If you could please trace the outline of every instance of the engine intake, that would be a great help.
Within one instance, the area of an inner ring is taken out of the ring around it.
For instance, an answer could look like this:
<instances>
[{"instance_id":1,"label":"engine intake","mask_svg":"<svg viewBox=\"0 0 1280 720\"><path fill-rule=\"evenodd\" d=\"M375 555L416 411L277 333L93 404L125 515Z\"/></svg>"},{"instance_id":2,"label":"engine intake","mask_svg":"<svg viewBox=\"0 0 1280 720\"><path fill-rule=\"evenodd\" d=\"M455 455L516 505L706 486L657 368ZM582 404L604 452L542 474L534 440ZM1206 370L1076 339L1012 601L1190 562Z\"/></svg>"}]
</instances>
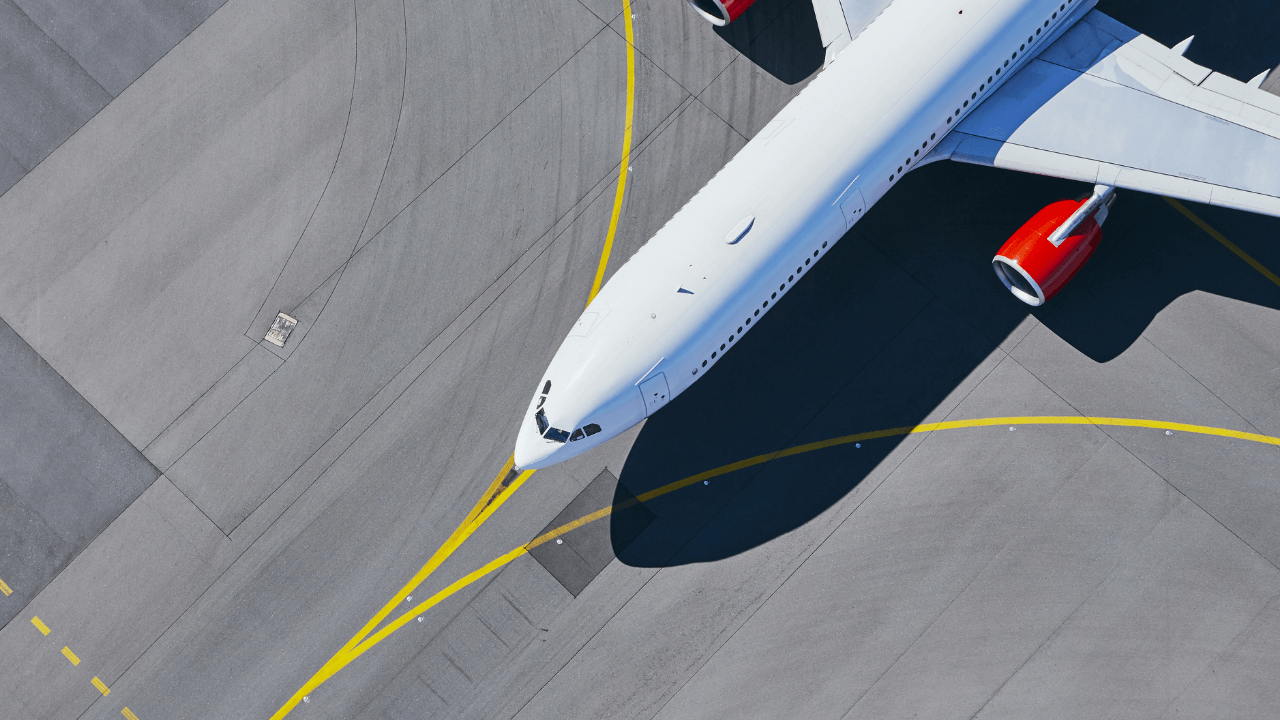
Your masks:
<instances>
[{"instance_id":1,"label":"engine intake","mask_svg":"<svg viewBox=\"0 0 1280 720\"><path fill-rule=\"evenodd\" d=\"M747 9L752 5L755 0L688 0L689 4L702 16L714 25L719 26L724 26L736 19Z\"/></svg>"},{"instance_id":2,"label":"engine intake","mask_svg":"<svg viewBox=\"0 0 1280 720\"><path fill-rule=\"evenodd\" d=\"M1081 200L1062 200L1044 208L1023 225L1001 248L992 262L996 275L1010 292L1021 301L1032 306L1040 306L1062 289L1095 251L1101 239L1101 226L1115 197L1114 188L1098 185L1091 197Z\"/></svg>"}]
</instances>

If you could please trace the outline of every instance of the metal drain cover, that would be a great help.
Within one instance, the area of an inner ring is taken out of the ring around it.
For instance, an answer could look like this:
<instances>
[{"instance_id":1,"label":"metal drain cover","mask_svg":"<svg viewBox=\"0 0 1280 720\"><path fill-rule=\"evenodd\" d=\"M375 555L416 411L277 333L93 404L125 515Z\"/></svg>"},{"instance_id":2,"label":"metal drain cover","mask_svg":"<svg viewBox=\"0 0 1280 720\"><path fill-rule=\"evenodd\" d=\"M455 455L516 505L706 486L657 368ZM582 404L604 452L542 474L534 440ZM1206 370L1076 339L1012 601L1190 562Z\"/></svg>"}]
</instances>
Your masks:
<instances>
[{"instance_id":1,"label":"metal drain cover","mask_svg":"<svg viewBox=\"0 0 1280 720\"><path fill-rule=\"evenodd\" d=\"M270 329L264 339L268 342L282 348L297 323L296 319L282 312L276 317Z\"/></svg>"}]
</instances>

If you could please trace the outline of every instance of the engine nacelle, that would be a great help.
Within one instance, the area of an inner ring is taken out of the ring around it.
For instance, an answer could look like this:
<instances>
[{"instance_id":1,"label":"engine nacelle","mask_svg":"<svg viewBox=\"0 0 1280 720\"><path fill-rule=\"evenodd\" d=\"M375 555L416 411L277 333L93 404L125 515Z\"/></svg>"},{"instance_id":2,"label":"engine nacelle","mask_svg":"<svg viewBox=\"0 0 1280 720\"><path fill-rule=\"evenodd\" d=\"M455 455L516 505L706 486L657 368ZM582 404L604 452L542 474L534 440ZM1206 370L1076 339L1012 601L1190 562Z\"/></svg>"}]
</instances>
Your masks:
<instances>
[{"instance_id":1,"label":"engine nacelle","mask_svg":"<svg viewBox=\"0 0 1280 720\"><path fill-rule=\"evenodd\" d=\"M702 16L716 26L724 26L736 19L748 8L752 5L755 0L688 0L689 4Z\"/></svg>"},{"instance_id":2,"label":"engine nacelle","mask_svg":"<svg viewBox=\"0 0 1280 720\"><path fill-rule=\"evenodd\" d=\"M1093 196L1079 201L1063 200L1047 206L1028 221L1002 246L992 262L996 275L1013 295L1028 305L1039 306L1055 295L1075 275L1096 249L1101 239L1101 226L1107 217L1109 204L1114 200L1114 189L1099 185Z\"/></svg>"}]
</instances>

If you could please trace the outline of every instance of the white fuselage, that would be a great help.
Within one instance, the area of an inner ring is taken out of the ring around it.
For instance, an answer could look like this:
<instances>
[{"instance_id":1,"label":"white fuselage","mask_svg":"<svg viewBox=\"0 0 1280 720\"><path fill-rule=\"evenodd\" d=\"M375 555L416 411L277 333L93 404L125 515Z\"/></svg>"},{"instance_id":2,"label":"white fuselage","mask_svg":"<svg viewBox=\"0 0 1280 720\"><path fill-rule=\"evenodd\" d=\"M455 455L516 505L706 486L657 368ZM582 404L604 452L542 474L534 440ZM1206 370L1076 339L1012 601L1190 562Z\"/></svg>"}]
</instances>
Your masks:
<instances>
[{"instance_id":1,"label":"white fuselage","mask_svg":"<svg viewBox=\"0 0 1280 720\"><path fill-rule=\"evenodd\" d=\"M522 419L514 459L519 469L541 468L580 454L635 425L702 377L905 173L919 165L934 146L1005 79L1090 10L1097 0L895 0L602 287L555 355ZM563 442L543 437L536 416L540 408L546 425L575 438ZM725 239L749 217L754 218L748 233L732 245ZM590 424L602 429L592 434L574 432Z\"/></svg>"}]
</instances>

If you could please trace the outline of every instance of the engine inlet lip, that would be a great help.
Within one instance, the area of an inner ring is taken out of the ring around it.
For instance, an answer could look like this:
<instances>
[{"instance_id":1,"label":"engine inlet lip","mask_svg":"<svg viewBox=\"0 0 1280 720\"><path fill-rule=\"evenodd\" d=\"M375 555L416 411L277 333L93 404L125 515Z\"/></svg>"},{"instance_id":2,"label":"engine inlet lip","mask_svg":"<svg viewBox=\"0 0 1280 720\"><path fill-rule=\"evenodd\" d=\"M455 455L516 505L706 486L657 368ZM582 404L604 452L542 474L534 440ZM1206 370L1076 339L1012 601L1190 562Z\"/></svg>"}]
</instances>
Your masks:
<instances>
[{"instance_id":1,"label":"engine inlet lip","mask_svg":"<svg viewBox=\"0 0 1280 720\"><path fill-rule=\"evenodd\" d=\"M1015 260L1001 255L995 255L992 261L992 267L999 280L1013 295L1026 304L1036 308L1045 304L1046 298L1042 288ZM1015 285L1005 273L1016 272L1035 291L1035 295L1031 295Z\"/></svg>"},{"instance_id":2,"label":"engine inlet lip","mask_svg":"<svg viewBox=\"0 0 1280 720\"><path fill-rule=\"evenodd\" d=\"M716 26L722 27L726 25L730 22L730 17L728 12L721 0L687 0L688 3L697 13ZM711 14L714 9L718 14Z\"/></svg>"}]
</instances>

